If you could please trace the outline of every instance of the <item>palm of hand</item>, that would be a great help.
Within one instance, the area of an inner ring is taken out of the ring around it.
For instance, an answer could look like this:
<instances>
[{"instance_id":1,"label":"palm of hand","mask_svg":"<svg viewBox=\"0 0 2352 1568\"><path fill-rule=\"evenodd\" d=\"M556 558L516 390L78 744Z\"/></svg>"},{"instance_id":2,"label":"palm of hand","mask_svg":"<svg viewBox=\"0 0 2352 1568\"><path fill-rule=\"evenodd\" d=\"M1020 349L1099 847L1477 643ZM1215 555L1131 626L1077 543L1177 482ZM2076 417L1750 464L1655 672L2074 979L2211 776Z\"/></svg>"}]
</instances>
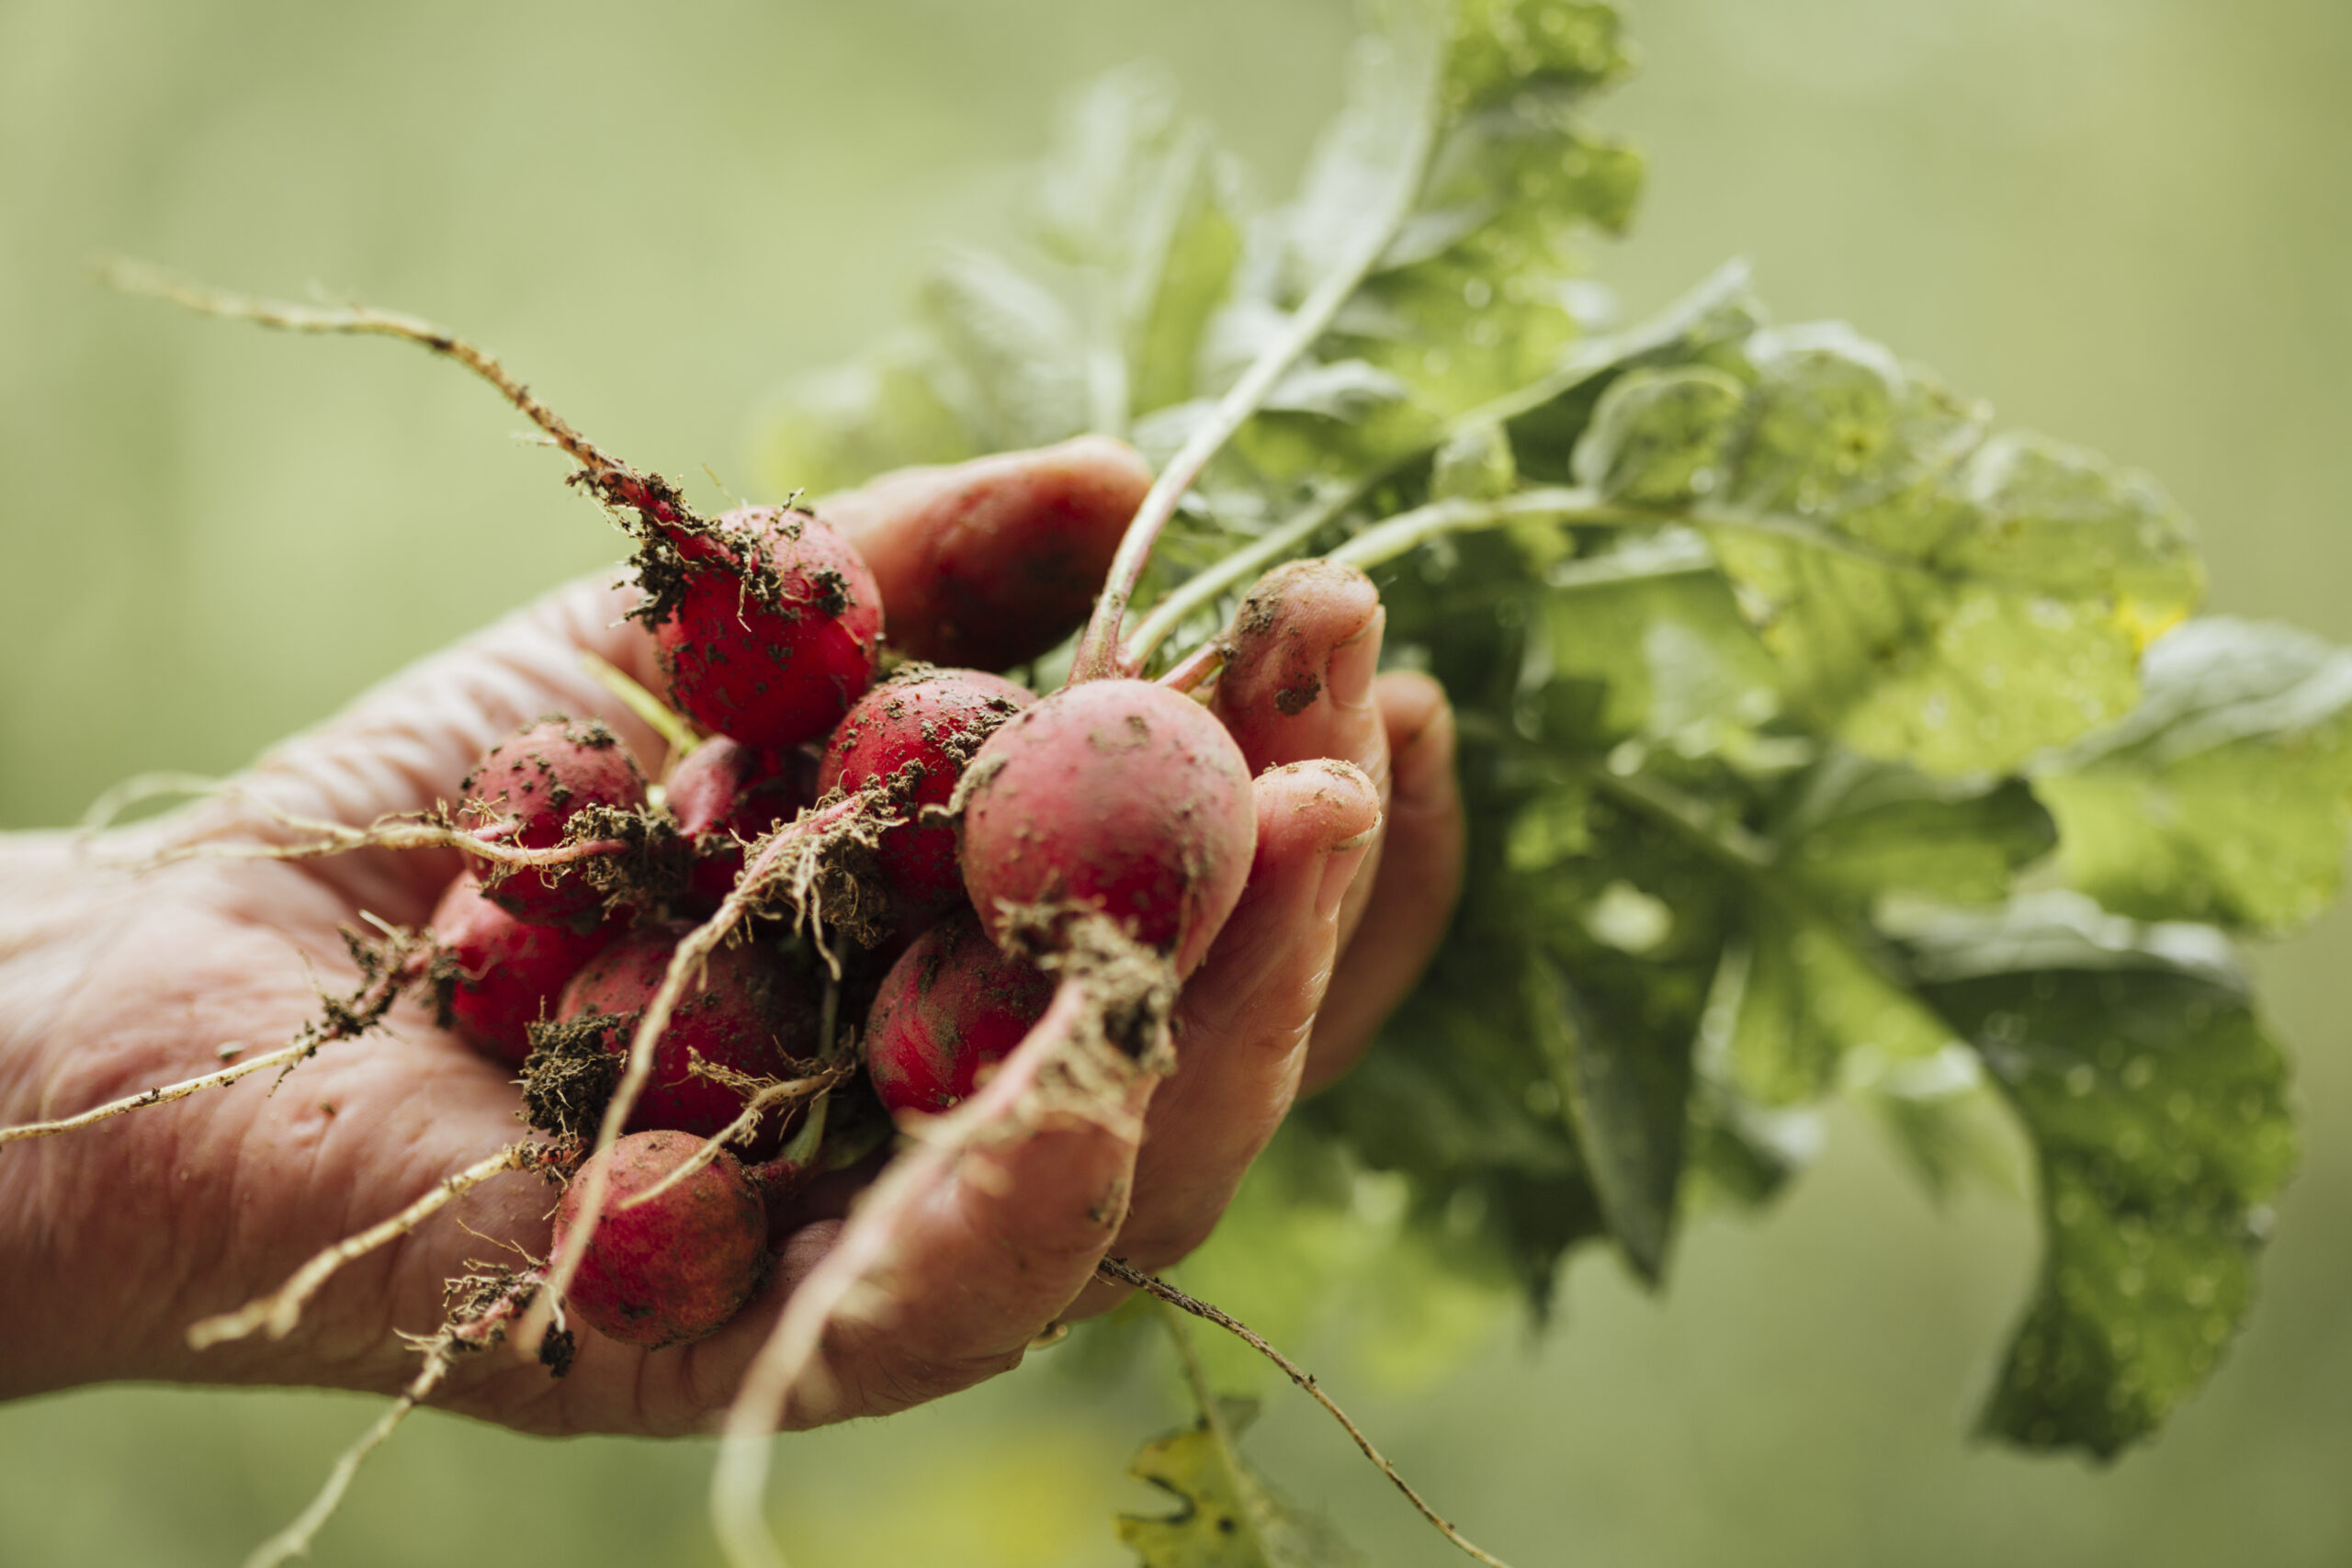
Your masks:
<instances>
[{"instance_id":1,"label":"palm of hand","mask_svg":"<svg viewBox=\"0 0 2352 1568\"><path fill-rule=\"evenodd\" d=\"M977 1152L913 1213L880 1325L840 1329L825 1345L825 1392L794 1405L795 1425L887 1412L962 1387L1012 1365L1049 1320L1099 1309L1116 1297L1088 1280L1106 1249L1157 1267L1198 1244L1300 1086L1342 1069L1425 960L1449 905L1459 850L1443 701L1425 681L1372 678L1379 615L1366 590L1303 599L1291 649L1329 667L1328 692L1274 724L1237 681L1227 715L1255 767L1291 764L1259 780L1260 845L1249 893L1179 1007L1180 1070L1148 1101L1141 1146L1094 1124L1045 1125L1012 1145ZM376 1035L326 1047L273 1091L274 1072L62 1137L0 1148L0 1272L46 1284L0 1303L0 1342L38 1351L0 1359L0 1394L119 1376L397 1388L414 1362L390 1330L432 1331L446 1279L546 1250L554 1190L530 1173L499 1177L410 1236L346 1267L289 1337L189 1350L187 1324L271 1288L313 1254L523 1134L508 1075L404 1005ZM199 861L133 877L59 838L23 838L3 847L14 889L0 915L0 1123L58 1114L218 1067L223 1043L266 1051L293 1037L351 972L339 931L368 917L420 926L456 863L442 852L365 852L321 862ZM250 837L276 811L350 823L432 807L500 735L548 710L605 717L642 759L659 756L658 741L580 669L586 650L652 682L648 639L618 620L625 595L581 584L416 667L264 761L204 827ZM838 1235L839 1221L818 1213L793 1228L763 1295L716 1337L650 1353L585 1333L567 1378L501 1351L469 1359L439 1402L527 1430L672 1433L709 1427L790 1292ZM939 524L944 506L987 525L965 558L1042 537L1116 536L1141 479L1123 451L1091 442L1030 457L892 479L828 508L870 557L888 605L944 604L957 564ZM108 861L138 855L153 835L134 831L99 852Z\"/></svg>"}]
</instances>

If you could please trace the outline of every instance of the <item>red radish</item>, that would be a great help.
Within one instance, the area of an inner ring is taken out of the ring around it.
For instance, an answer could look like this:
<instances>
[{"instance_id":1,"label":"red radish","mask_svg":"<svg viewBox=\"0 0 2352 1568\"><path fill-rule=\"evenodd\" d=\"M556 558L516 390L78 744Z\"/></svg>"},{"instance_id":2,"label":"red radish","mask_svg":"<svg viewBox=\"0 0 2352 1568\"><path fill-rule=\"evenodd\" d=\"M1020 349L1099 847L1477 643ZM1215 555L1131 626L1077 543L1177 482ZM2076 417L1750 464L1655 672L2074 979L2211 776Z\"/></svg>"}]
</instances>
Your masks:
<instances>
[{"instance_id":1,"label":"red radish","mask_svg":"<svg viewBox=\"0 0 2352 1568\"><path fill-rule=\"evenodd\" d=\"M1028 690L1001 677L978 671L910 666L866 694L831 737L816 781L820 794L880 785L908 819L883 834L877 852L882 871L904 908L927 914L950 906L962 896L956 829L948 824L925 825L917 818L922 806L946 807L975 752L1000 725L1036 699Z\"/></svg>"},{"instance_id":2,"label":"red radish","mask_svg":"<svg viewBox=\"0 0 2352 1568\"><path fill-rule=\"evenodd\" d=\"M742 848L790 818L816 797L808 754L795 750L777 760L724 736L713 736L683 759L671 773L665 785L668 807L695 855L688 887L697 902L712 908L729 891L743 864Z\"/></svg>"},{"instance_id":3,"label":"red radish","mask_svg":"<svg viewBox=\"0 0 2352 1568\"><path fill-rule=\"evenodd\" d=\"M1224 728L1191 699L1148 682L1103 678L1066 687L1009 720L985 743L970 765L965 796L960 863L972 903L992 935L1002 942L1022 910L1065 905L1093 908L1123 925L1131 937L1170 955L1180 975L1194 967L1240 897L1255 845L1255 811L1248 764Z\"/></svg>"},{"instance_id":4,"label":"red radish","mask_svg":"<svg viewBox=\"0 0 2352 1568\"><path fill-rule=\"evenodd\" d=\"M610 1171L606 1202L564 1302L567 1311L611 1338L656 1349L704 1337L729 1321L756 1290L767 1269L766 1220L763 1198L735 1156L722 1149L712 1161L648 1202L630 1207L629 1199L656 1186L696 1154L701 1140L680 1132L659 1130L628 1134L576 1173L558 1206L553 1244L559 1253L579 1219L578 1197L592 1166L605 1160Z\"/></svg>"},{"instance_id":5,"label":"red radish","mask_svg":"<svg viewBox=\"0 0 2352 1568\"><path fill-rule=\"evenodd\" d=\"M778 508L750 508L722 515L717 536L673 531L669 536L679 556L673 602L656 629L661 659L674 705L699 724L751 746L776 752L820 737L834 727L874 681L884 611L872 573L843 536L809 514Z\"/></svg>"},{"instance_id":6,"label":"red radish","mask_svg":"<svg viewBox=\"0 0 2352 1568\"><path fill-rule=\"evenodd\" d=\"M732 1087L689 1071L694 1059L752 1077L791 1077L793 1059L813 1056L819 1049L820 989L814 978L788 965L758 942L719 947L709 958L698 984L692 985L656 1043L652 1073L628 1122L629 1130L670 1129L707 1138L741 1115L745 1098ZM608 1051L626 1055L637 1018L660 987L679 941L692 927L676 923L639 927L592 961L564 990L557 1016L563 1022L609 1017L615 1024L603 1037ZM779 1112L767 1117L746 1151L747 1158L765 1158L781 1145L785 1117Z\"/></svg>"},{"instance_id":7,"label":"red radish","mask_svg":"<svg viewBox=\"0 0 2352 1568\"><path fill-rule=\"evenodd\" d=\"M435 943L454 959L457 971L447 998L447 1012L467 1041L490 1058L518 1068L529 1052L527 1025L543 1015L551 1016L562 987L614 938L616 927L610 921L582 933L561 927L526 924L485 897L478 878L469 871L453 881L431 917L430 930Z\"/></svg>"},{"instance_id":8,"label":"red radish","mask_svg":"<svg viewBox=\"0 0 2352 1568\"><path fill-rule=\"evenodd\" d=\"M865 1047L870 1077L880 1100L892 1111L942 1112L973 1092L982 1071L1003 1060L1043 1016L1054 994L1054 981L1028 960L999 951L968 909L953 913L917 939L891 969L868 1015Z\"/></svg>"},{"instance_id":9,"label":"red radish","mask_svg":"<svg viewBox=\"0 0 2352 1568\"><path fill-rule=\"evenodd\" d=\"M564 840L575 812L592 806L635 811L647 804L646 780L616 737L604 724L553 716L526 726L489 750L460 784L465 797L458 815L458 825L484 840L529 849L551 849ZM528 923L592 929L600 918L602 897L575 866L523 868L485 886L486 897Z\"/></svg>"}]
</instances>

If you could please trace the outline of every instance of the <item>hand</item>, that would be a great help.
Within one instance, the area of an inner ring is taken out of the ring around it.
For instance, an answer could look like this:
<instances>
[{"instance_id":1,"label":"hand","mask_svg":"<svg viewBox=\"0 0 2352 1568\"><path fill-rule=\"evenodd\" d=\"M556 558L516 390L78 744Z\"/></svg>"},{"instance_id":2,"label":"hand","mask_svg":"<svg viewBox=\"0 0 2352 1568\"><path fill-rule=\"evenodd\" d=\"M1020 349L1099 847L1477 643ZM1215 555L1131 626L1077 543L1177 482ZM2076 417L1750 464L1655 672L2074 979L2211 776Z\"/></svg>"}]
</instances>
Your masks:
<instances>
[{"instance_id":1,"label":"hand","mask_svg":"<svg viewBox=\"0 0 2352 1568\"><path fill-rule=\"evenodd\" d=\"M1296 1093L1345 1069L1434 950L1458 883L1460 826L1448 709L1432 682L1374 674L1381 612L1360 577L1283 600L1278 643L1238 652L1216 702L1257 769L1260 837L1248 892L1179 1004L1177 1071L1148 1100L1141 1145L1094 1124L1052 1126L969 1156L921 1205L898 1253L887 1334L841 1334L825 1346L830 1398L795 1405L795 1425L897 1410L1005 1370L1049 1322L1110 1303L1091 1268L1106 1251L1157 1269L1200 1242ZM270 1073L60 1136L0 1148L0 1396L122 1378L397 1389L415 1365L392 1331L430 1332L441 1322L441 1282L512 1244L544 1257L555 1193L537 1176L510 1174L470 1193L410 1236L345 1268L288 1337L188 1350L186 1326L274 1288L308 1258L522 1134L509 1077L404 1005L383 1032L325 1049L274 1089ZM193 861L137 875L116 868L158 841L145 828L81 845L57 833L0 838L0 1125L65 1114L219 1067L223 1044L266 1051L290 1039L351 974L337 931L365 913L420 925L458 864L446 852L370 851L318 862ZM648 765L661 744L579 667L590 650L658 688L649 637L621 618L628 592L580 583L417 665L260 761L206 827L266 830L255 801L300 816L358 824L448 801L479 752L519 723L553 709L605 719ZM988 658L995 587L1016 561L1083 600L1149 478L1124 447L1091 439L1037 453L893 476L820 509L854 539L876 573L896 645L937 659ZM840 1234L840 1220L815 1216L789 1234L764 1293L713 1338L650 1354L586 1332L566 1379L501 1350L464 1360L435 1402L532 1431L673 1433L710 1428L788 1294Z\"/></svg>"}]
</instances>

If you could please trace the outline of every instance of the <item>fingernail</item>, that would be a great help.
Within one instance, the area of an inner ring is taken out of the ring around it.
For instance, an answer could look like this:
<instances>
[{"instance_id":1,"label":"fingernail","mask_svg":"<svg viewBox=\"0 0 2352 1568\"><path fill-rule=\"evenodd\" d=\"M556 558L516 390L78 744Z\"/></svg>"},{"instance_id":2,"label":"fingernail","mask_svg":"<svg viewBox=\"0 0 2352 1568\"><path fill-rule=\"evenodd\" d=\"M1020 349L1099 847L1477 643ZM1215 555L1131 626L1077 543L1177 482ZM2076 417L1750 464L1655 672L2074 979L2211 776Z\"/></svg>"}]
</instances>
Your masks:
<instances>
[{"instance_id":1,"label":"fingernail","mask_svg":"<svg viewBox=\"0 0 2352 1568\"><path fill-rule=\"evenodd\" d=\"M1354 836L1330 850L1315 900L1317 919L1328 920L1334 919L1350 887L1361 869L1374 836L1370 830Z\"/></svg>"},{"instance_id":2,"label":"fingernail","mask_svg":"<svg viewBox=\"0 0 2352 1568\"><path fill-rule=\"evenodd\" d=\"M1335 707L1359 711L1369 705L1385 631L1385 609L1378 608L1361 630L1331 653L1327 672L1327 686Z\"/></svg>"}]
</instances>

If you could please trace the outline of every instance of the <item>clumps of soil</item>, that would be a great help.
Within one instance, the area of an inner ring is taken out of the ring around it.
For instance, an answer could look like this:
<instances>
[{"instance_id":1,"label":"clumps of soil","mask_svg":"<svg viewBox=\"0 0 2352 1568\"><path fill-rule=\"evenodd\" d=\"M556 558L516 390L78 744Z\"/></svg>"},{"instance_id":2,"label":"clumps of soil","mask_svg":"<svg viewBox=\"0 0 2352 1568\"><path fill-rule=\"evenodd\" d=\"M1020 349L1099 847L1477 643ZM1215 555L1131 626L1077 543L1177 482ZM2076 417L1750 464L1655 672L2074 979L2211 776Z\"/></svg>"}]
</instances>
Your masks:
<instances>
[{"instance_id":1,"label":"clumps of soil","mask_svg":"<svg viewBox=\"0 0 2352 1568\"><path fill-rule=\"evenodd\" d=\"M630 529L639 545L630 562L643 596L626 615L651 629L674 617L689 587L711 571L722 571L741 582L744 604L792 619L810 601L791 596L785 574L778 570L766 536L771 528L790 542L797 542L810 513L795 507L751 508L713 520L680 510L666 515L637 506L645 522ZM838 572L820 571L814 608L836 616L852 603L848 587Z\"/></svg>"},{"instance_id":2,"label":"clumps of soil","mask_svg":"<svg viewBox=\"0 0 2352 1568\"><path fill-rule=\"evenodd\" d=\"M673 818L650 807L629 808L593 804L574 812L568 822L568 843L608 842L620 846L612 852L585 858L578 863L579 874L599 893L607 914L668 908L685 895L696 857L695 847L683 836Z\"/></svg>"},{"instance_id":3,"label":"clumps of soil","mask_svg":"<svg viewBox=\"0 0 2352 1568\"><path fill-rule=\"evenodd\" d=\"M520 1119L571 1148L592 1145L623 1071L625 1049L637 1018L632 1014L592 1014L567 1021L540 1020L529 1027L531 1048L522 1069L523 1107Z\"/></svg>"}]
</instances>

